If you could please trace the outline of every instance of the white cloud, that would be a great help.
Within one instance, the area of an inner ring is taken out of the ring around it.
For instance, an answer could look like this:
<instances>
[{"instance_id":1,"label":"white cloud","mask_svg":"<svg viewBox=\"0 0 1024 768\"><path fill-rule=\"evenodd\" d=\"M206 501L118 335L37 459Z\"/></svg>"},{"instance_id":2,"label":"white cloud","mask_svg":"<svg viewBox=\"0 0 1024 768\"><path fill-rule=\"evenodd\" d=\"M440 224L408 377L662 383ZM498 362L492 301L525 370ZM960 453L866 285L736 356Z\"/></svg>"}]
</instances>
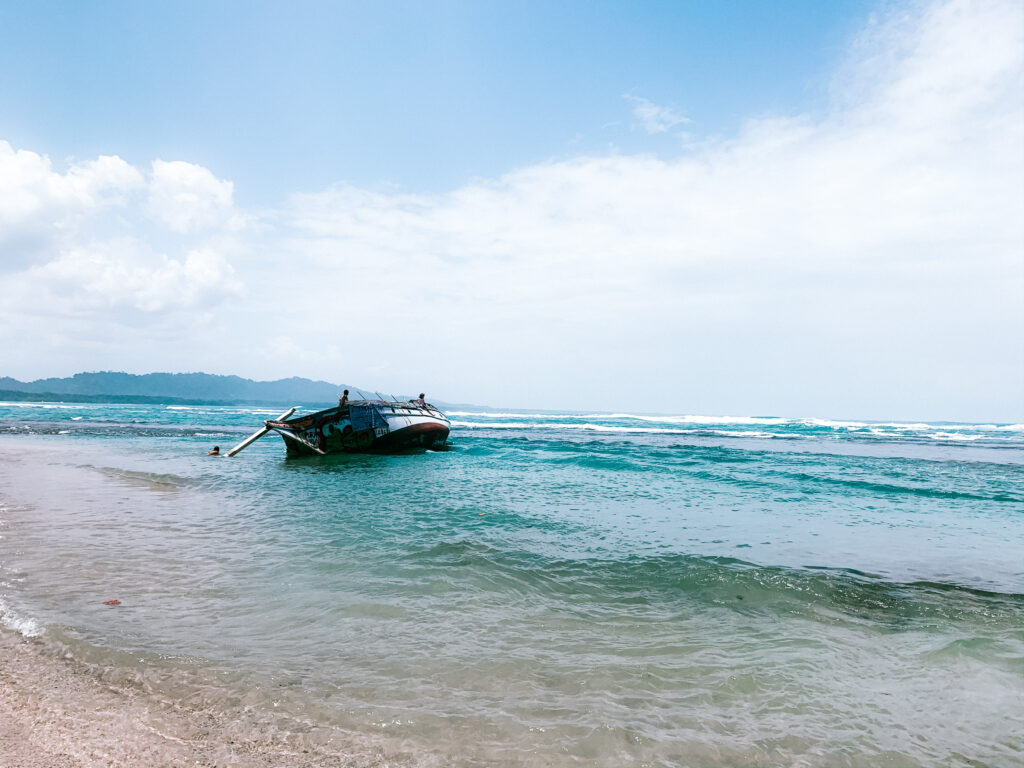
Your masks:
<instances>
[{"instance_id":1,"label":"white cloud","mask_svg":"<svg viewBox=\"0 0 1024 768\"><path fill-rule=\"evenodd\" d=\"M0 273L48 259L53 241L85 218L97 215L104 209L122 205L145 184L142 175L126 162L115 156L101 156L95 160L72 164L66 173L54 172L49 158L26 150L15 150L7 141L0 141Z\"/></svg>"},{"instance_id":2,"label":"white cloud","mask_svg":"<svg viewBox=\"0 0 1024 768\"><path fill-rule=\"evenodd\" d=\"M678 126L690 123L689 119L672 107L658 105L644 98L625 93L623 98L633 104L633 115L639 121L646 132L651 134L664 133Z\"/></svg>"},{"instance_id":3,"label":"white cloud","mask_svg":"<svg viewBox=\"0 0 1024 768\"><path fill-rule=\"evenodd\" d=\"M149 226L143 207L162 195L170 201L165 211L177 229L187 229L232 218L230 182L218 182L210 171L187 163L157 163L150 184L139 170L117 157L102 156L94 160L72 162L65 172L56 171L48 157L24 150L15 150L6 142L0 142L0 269L5 275L0 291L6 321L20 326L18 311L34 318L74 319L75 324L90 317L133 326L164 321L156 315L213 306L241 291L240 284L225 256L236 248L232 241L214 232L205 237L169 235ZM86 322L77 329L84 335L94 329ZM201 205L205 210L199 215L188 206Z\"/></svg>"},{"instance_id":4,"label":"white cloud","mask_svg":"<svg viewBox=\"0 0 1024 768\"><path fill-rule=\"evenodd\" d=\"M24 150L14 150L8 142L0 140L0 221L7 227L16 225L43 212L47 220L61 219L68 214L124 201L126 195L142 186L143 180L141 174L127 163L116 156L102 156L93 161L73 164L65 174L54 172L49 158Z\"/></svg>"},{"instance_id":5,"label":"white cloud","mask_svg":"<svg viewBox=\"0 0 1024 768\"><path fill-rule=\"evenodd\" d=\"M225 294L234 294L240 291L233 269L223 256L208 249L190 251L180 260L153 251L143 243L128 238L120 238L70 250L45 265L32 270L23 278L36 287L33 302L42 295L65 306L79 316L91 313L125 309L146 313L165 313L170 310L191 310L215 303Z\"/></svg>"},{"instance_id":6,"label":"white cloud","mask_svg":"<svg viewBox=\"0 0 1024 768\"><path fill-rule=\"evenodd\" d=\"M212 172L201 166L182 161L169 162L157 160L152 163L152 178L150 183L147 210L152 218L178 232L187 232L225 226L237 228L241 221L233 209L233 182L217 179Z\"/></svg>"}]
</instances>

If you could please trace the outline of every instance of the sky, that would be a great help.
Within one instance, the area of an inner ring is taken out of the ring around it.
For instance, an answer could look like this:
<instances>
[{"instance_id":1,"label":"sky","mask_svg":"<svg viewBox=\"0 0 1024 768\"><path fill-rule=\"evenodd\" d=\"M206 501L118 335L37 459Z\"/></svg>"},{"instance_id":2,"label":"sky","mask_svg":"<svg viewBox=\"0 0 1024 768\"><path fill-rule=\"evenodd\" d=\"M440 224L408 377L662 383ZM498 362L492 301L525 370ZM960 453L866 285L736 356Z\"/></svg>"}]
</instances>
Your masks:
<instances>
[{"instance_id":1,"label":"sky","mask_svg":"<svg viewBox=\"0 0 1024 768\"><path fill-rule=\"evenodd\" d=\"M264 3L0 2L0 374L25 380L99 370L231 373L259 380L299 376L450 401L526 408L916 420L1024 422L1024 11L1017 0L910 2L608 2Z\"/></svg>"}]
</instances>

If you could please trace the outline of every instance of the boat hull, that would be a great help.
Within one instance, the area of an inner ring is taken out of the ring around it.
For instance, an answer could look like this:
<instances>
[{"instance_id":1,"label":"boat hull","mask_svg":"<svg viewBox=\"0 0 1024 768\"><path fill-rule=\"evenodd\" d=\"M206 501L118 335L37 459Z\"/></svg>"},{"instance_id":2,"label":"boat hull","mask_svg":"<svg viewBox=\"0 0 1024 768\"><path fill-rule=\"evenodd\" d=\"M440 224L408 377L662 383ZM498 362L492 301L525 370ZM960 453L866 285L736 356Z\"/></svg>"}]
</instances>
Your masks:
<instances>
[{"instance_id":1,"label":"boat hull","mask_svg":"<svg viewBox=\"0 0 1024 768\"><path fill-rule=\"evenodd\" d=\"M450 432L450 423L443 413L429 405L419 406L409 403L394 403L371 401L356 401L347 406L329 409L295 419L265 422L266 427L283 436L289 456L324 455L340 453L389 453L420 449L438 449L444 446Z\"/></svg>"}]
</instances>

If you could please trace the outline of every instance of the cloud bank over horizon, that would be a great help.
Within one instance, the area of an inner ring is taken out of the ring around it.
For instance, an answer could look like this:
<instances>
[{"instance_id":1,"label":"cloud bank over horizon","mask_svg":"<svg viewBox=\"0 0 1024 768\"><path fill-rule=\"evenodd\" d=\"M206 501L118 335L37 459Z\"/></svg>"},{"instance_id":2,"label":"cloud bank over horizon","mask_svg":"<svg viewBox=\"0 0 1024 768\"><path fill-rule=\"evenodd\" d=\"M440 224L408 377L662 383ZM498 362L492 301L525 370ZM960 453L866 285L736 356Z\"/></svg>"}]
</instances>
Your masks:
<instances>
[{"instance_id":1,"label":"cloud bank over horizon","mask_svg":"<svg viewBox=\"0 0 1024 768\"><path fill-rule=\"evenodd\" d=\"M1024 419L1024 308L1024 18L1017 2L970 3L953 1L903 7L869 20L831 81L829 108L817 114L752 116L730 136L697 138L690 123L675 156L608 153L540 163L434 195L346 186L290 194L273 208L244 210L236 204L234 182L189 161L156 159L146 168L114 156L69 162L62 171L46 156L0 141L0 336L8 375L26 379L91 370L200 370L269 379L298 375L394 390L426 390L445 400L516 406L734 413L1016 421ZM685 125L684 109L658 106L636 92L622 106L652 135Z\"/></svg>"}]
</instances>

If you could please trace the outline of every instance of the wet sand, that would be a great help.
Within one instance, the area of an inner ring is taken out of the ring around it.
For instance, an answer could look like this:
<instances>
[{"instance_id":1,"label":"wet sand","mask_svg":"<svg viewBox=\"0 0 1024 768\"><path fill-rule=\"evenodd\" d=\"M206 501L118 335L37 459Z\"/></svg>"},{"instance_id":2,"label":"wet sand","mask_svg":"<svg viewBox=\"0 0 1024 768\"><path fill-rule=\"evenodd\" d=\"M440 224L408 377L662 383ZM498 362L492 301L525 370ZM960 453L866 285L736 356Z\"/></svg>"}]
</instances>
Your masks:
<instances>
[{"instance_id":1,"label":"wet sand","mask_svg":"<svg viewBox=\"0 0 1024 768\"><path fill-rule=\"evenodd\" d=\"M380 762L367 755L358 756L316 754L288 749L289 745L271 740L259 741L258 734L240 742L231 723L181 707L169 707L148 698L130 687L107 683L91 675L81 664L69 658L51 654L43 639L26 638L8 630L0 630L0 765L7 767L41 768L46 765L61 768L91 768L101 766L305 766L357 764L364 765Z\"/></svg>"}]
</instances>

